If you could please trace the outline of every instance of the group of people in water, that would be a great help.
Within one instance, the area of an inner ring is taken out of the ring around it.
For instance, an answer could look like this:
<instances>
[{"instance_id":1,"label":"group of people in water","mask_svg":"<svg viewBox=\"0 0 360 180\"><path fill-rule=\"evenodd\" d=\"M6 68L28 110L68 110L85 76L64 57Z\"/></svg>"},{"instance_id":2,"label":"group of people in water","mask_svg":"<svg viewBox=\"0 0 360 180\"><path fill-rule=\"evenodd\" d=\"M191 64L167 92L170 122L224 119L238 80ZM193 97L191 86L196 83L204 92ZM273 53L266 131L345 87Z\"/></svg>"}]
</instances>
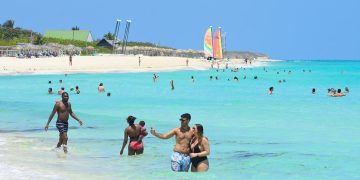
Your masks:
<instances>
[{"instance_id":1,"label":"group of people in water","mask_svg":"<svg viewBox=\"0 0 360 180\"><path fill-rule=\"evenodd\" d=\"M209 170L209 161L207 157L210 153L210 148L208 138L204 134L204 127L200 124L195 124L191 129L189 125L192 116L188 113L183 113L180 118L180 127L177 127L164 134L156 132L152 126L150 132L154 136L161 139L168 139L175 136L175 145L171 159L171 169L174 171L183 171L187 172L190 168L192 172L203 172ZM68 125L69 116L73 117L81 126L84 124L76 115L73 111L71 104L69 101L69 95L66 91L61 94L62 100L56 102L44 128L47 132L50 123L57 112L57 116L56 127L59 132L59 139L56 148L63 148L64 153L68 153L68 148L67 144L68 140ZM128 116L126 120L129 126L124 129L124 140L119 154L122 155L129 139L128 152L128 156L144 154L144 148L143 141L144 137L148 135L145 125L145 121L140 121L139 124L135 124L136 117L132 116Z\"/></svg>"},{"instance_id":2,"label":"group of people in water","mask_svg":"<svg viewBox=\"0 0 360 180\"><path fill-rule=\"evenodd\" d=\"M70 90L71 92L75 92L75 94L80 94L80 90L78 85L76 85L75 88L71 87ZM100 83L98 87L98 92L102 93L105 92L105 88L103 84L104 83ZM63 92L65 92L65 88L63 85L58 92L57 94L60 95L62 95ZM48 89L48 94L54 94L53 90L50 86ZM111 96L111 93L109 92L107 92L106 96ZM59 80L59 82L61 85L63 81L61 80ZM48 81L48 84L52 84L52 81Z\"/></svg>"}]
</instances>

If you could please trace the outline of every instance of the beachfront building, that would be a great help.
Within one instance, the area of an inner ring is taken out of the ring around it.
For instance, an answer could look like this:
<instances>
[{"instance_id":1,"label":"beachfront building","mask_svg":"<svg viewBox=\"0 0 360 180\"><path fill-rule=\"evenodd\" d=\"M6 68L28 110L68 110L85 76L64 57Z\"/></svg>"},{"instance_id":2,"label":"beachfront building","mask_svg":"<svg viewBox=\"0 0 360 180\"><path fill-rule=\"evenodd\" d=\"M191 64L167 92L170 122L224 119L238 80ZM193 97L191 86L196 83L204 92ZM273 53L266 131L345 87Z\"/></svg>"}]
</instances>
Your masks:
<instances>
[{"instance_id":1,"label":"beachfront building","mask_svg":"<svg viewBox=\"0 0 360 180\"><path fill-rule=\"evenodd\" d=\"M115 46L120 42L116 40L114 44L114 40L103 39L99 41L96 45L96 46L103 47L111 49L115 48L113 47Z\"/></svg>"},{"instance_id":2,"label":"beachfront building","mask_svg":"<svg viewBox=\"0 0 360 180\"><path fill-rule=\"evenodd\" d=\"M85 41L89 42L93 42L93 39L90 31L86 30L49 30L45 32L44 37L53 38L63 39L74 40Z\"/></svg>"}]
</instances>

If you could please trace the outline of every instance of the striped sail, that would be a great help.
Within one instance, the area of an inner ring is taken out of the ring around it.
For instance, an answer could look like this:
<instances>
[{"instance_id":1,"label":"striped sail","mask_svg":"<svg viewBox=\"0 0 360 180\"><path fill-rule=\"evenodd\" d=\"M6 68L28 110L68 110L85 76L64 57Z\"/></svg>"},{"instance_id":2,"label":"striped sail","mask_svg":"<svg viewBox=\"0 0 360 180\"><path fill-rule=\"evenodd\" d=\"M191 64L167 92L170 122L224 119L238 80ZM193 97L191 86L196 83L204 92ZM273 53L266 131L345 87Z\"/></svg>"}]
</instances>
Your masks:
<instances>
[{"instance_id":1,"label":"striped sail","mask_svg":"<svg viewBox=\"0 0 360 180\"><path fill-rule=\"evenodd\" d=\"M213 51L212 40L213 42L212 37L212 27L210 26L206 32L204 38L204 54L206 58L211 57L213 57Z\"/></svg>"},{"instance_id":2,"label":"striped sail","mask_svg":"<svg viewBox=\"0 0 360 180\"><path fill-rule=\"evenodd\" d=\"M214 58L218 59L222 59L223 57L222 47L221 34L221 29L219 26L219 28L216 32L214 36L213 50L214 52Z\"/></svg>"}]
</instances>

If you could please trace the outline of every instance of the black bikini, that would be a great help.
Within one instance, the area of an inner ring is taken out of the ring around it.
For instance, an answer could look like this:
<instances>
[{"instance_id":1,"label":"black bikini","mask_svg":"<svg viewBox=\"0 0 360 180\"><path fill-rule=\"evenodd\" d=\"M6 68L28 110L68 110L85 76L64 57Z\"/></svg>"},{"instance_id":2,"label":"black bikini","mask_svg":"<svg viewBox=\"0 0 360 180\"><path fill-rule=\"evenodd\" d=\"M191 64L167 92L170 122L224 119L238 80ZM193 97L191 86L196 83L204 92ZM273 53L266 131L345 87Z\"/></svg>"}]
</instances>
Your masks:
<instances>
[{"instance_id":1,"label":"black bikini","mask_svg":"<svg viewBox=\"0 0 360 180\"><path fill-rule=\"evenodd\" d=\"M198 164L203 161L206 160L207 160L207 156L203 157L197 157L191 158L192 165L197 168ZM193 153L200 153L201 151L199 147L199 142L192 150Z\"/></svg>"}]
</instances>

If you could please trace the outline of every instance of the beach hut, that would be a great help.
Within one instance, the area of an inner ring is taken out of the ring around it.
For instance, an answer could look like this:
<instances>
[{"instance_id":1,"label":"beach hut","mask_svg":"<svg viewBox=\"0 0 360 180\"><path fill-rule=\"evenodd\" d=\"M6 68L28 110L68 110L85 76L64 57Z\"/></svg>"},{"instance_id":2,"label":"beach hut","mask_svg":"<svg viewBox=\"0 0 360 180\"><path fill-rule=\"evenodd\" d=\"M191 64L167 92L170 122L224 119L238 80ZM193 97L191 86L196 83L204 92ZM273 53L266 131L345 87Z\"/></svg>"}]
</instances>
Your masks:
<instances>
[{"instance_id":1,"label":"beach hut","mask_svg":"<svg viewBox=\"0 0 360 180\"><path fill-rule=\"evenodd\" d=\"M111 49L115 48L113 47L120 42L116 40L114 43L114 40L103 39L99 41L96 45L96 46L103 47Z\"/></svg>"}]
</instances>

